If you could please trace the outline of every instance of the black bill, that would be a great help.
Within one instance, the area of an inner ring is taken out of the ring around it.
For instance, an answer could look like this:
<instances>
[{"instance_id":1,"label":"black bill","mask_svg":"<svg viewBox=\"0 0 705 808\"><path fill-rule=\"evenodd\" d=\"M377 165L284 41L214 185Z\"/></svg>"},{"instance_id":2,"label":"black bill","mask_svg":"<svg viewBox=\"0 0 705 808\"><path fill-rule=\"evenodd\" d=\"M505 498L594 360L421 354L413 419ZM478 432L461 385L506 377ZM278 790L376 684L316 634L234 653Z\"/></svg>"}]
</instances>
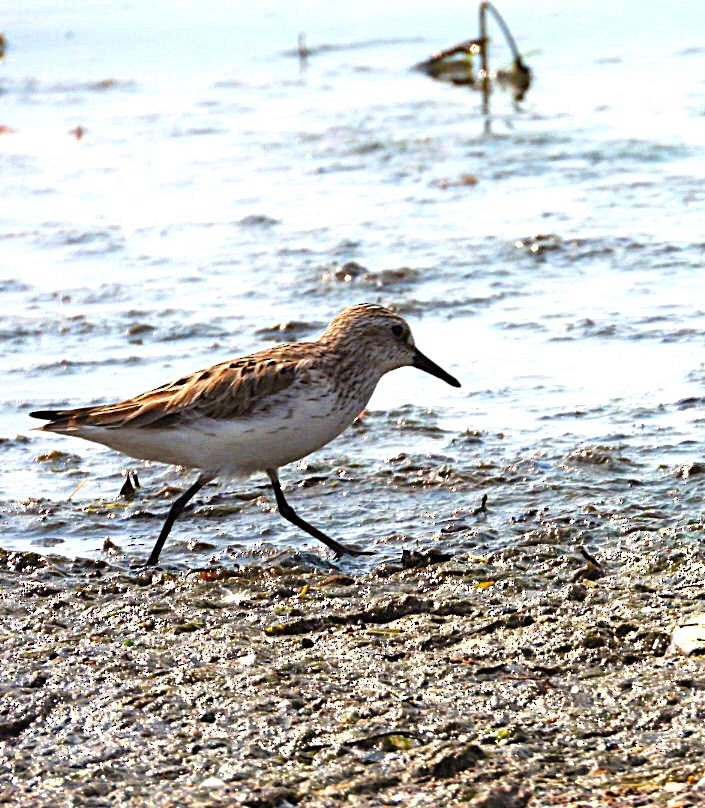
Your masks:
<instances>
[{"instance_id":1,"label":"black bill","mask_svg":"<svg viewBox=\"0 0 705 808\"><path fill-rule=\"evenodd\" d=\"M417 349L412 363L414 367L426 372L444 381L450 385L457 388L461 386L460 382L454 377L448 373Z\"/></svg>"}]
</instances>

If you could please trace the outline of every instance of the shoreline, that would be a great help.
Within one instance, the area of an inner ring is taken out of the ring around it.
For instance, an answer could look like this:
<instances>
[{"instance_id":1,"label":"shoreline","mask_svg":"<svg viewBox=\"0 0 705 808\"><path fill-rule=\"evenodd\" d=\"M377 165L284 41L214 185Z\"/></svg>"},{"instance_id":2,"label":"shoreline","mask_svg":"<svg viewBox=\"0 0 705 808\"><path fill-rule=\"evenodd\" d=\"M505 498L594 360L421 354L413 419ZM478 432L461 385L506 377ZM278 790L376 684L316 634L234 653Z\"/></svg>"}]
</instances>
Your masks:
<instances>
[{"instance_id":1,"label":"shoreline","mask_svg":"<svg viewBox=\"0 0 705 808\"><path fill-rule=\"evenodd\" d=\"M0 552L3 693L0 736L3 749L0 800L11 805L234 806L434 805L513 806L697 805L705 798L705 672L700 658L679 653L670 642L672 629L687 616L701 611L705 593L705 554L696 544L672 546L658 534L630 534L592 561L563 544L526 543L482 557L467 554L412 570L386 564L358 578L314 568L305 554L290 553L277 567L214 568L186 574L159 570L135 573L110 562L62 559L30 553Z\"/></svg>"}]
</instances>

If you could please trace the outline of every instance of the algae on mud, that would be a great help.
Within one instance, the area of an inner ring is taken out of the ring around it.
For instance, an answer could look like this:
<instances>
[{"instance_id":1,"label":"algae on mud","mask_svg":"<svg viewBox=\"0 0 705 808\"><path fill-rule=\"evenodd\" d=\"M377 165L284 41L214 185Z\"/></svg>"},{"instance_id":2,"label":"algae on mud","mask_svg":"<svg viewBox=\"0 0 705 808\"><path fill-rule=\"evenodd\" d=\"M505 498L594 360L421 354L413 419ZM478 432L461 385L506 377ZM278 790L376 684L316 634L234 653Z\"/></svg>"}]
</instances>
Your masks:
<instances>
[{"instance_id":1,"label":"algae on mud","mask_svg":"<svg viewBox=\"0 0 705 808\"><path fill-rule=\"evenodd\" d=\"M3 697L0 712L0 795L8 803L149 806L231 805L286 806L382 805L571 806L602 805L695 805L704 798L705 686L701 659L678 654L669 644L671 628L685 615L701 612L704 595L705 554L695 541L679 551L653 533L630 533L616 546L599 551L600 578L591 580L585 558L568 543L531 542L481 557L466 555L412 570L388 564L359 577L314 568L305 554L289 553L275 567L216 568L188 574L137 572L99 561L73 561L33 554L3 553L1 610Z\"/></svg>"}]
</instances>

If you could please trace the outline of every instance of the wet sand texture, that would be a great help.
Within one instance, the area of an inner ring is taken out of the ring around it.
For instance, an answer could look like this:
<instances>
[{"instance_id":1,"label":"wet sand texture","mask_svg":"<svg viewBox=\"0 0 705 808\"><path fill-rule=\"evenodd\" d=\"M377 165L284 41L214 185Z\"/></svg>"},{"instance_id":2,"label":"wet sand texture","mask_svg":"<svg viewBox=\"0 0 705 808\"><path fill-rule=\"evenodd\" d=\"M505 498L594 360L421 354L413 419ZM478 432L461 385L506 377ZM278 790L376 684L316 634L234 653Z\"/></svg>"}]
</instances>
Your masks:
<instances>
[{"instance_id":1,"label":"wet sand texture","mask_svg":"<svg viewBox=\"0 0 705 808\"><path fill-rule=\"evenodd\" d=\"M478 557L466 555L415 570L387 564L357 579L340 573L313 569L307 556L292 553L280 566L229 571L219 568L187 575L132 573L94 561L75 562L16 553L2 555L2 671L0 796L12 805L216 806L455 805L491 806L696 805L705 797L704 680L702 658L681 654L671 646L671 629L703 607L705 560L697 545L675 551L654 539L629 537L600 557L597 566L567 545L538 544Z\"/></svg>"}]
</instances>

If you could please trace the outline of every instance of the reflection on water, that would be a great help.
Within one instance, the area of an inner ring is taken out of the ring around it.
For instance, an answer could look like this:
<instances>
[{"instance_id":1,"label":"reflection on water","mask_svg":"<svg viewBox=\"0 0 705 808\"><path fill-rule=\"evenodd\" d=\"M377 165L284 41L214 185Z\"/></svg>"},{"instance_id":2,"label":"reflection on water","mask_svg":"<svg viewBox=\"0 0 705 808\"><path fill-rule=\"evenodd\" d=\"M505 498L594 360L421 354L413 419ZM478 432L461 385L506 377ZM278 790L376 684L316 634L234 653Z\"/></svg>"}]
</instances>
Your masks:
<instances>
[{"instance_id":1,"label":"reflection on water","mask_svg":"<svg viewBox=\"0 0 705 808\"><path fill-rule=\"evenodd\" d=\"M636 530L672 530L675 537L700 531L705 312L701 301L704 99L696 21L704 14L698 3L684 3L677 19L658 4L620 3L620 14L590 5L502 3L522 50L541 49L530 58L537 82L520 112L497 96L492 137L484 138L476 94L434 84L408 69L426 53L465 36L466 4L451 4L443 16L421 4L335 11L314 2L295 12L278 8L232 9L226 3L163 5L117 9L109 30L98 10L36 2L16 6L0 80L3 108L0 141L3 181L0 366L7 384L0 400L0 513L4 546L47 548L68 554L99 554L105 538L136 556L150 546L169 501L193 477L161 466L139 466L141 487L129 503L118 497L128 460L100 447L30 433L29 409L96 403L133 394L209 364L279 341L311 338L344 306L364 300L393 304L409 318L419 345L464 383L451 391L409 369L384 378L363 421L308 461L283 473L293 505L336 538L377 548L381 559L397 556L401 546L502 548L522 540L616 541ZM288 542L302 547L310 542L276 517L265 480L256 478L205 488L174 534L163 560L207 560L212 550L188 550L189 539L204 540L237 560ZM289 55L303 29L311 52L304 74ZM474 513L486 493L487 512Z\"/></svg>"}]
</instances>

